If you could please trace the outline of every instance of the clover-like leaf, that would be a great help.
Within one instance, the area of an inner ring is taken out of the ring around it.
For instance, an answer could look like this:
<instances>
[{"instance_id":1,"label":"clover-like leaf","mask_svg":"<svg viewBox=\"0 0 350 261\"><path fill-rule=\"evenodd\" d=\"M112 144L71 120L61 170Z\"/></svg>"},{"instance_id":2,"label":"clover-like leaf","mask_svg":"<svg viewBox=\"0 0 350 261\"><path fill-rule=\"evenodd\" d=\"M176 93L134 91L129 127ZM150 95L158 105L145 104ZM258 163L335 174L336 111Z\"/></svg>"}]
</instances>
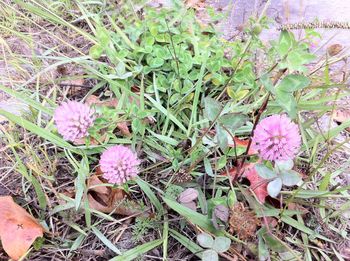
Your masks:
<instances>
[{"instance_id":1,"label":"clover-like leaf","mask_svg":"<svg viewBox=\"0 0 350 261\"><path fill-rule=\"evenodd\" d=\"M229 210L226 206L222 205L216 205L214 209L214 213L215 217L224 222L227 222L229 217Z\"/></svg>"},{"instance_id":2,"label":"clover-like leaf","mask_svg":"<svg viewBox=\"0 0 350 261\"><path fill-rule=\"evenodd\" d=\"M218 144L222 150L225 150L228 146L228 135L229 135L226 130L222 128L218 123L216 126L216 135L218 143Z\"/></svg>"},{"instance_id":3,"label":"clover-like leaf","mask_svg":"<svg viewBox=\"0 0 350 261\"><path fill-rule=\"evenodd\" d=\"M294 164L293 160L287 160L283 161L275 161L275 166L279 172L286 171L288 171L292 169L294 165Z\"/></svg>"},{"instance_id":4,"label":"clover-like leaf","mask_svg":"<svg viewBox=\"0 0 350 261\"><path fill-rule=\"evenodd\" d=\"M277 174L272 170L267 167L263 164L257 164L256 163L255 168L259 176L265 179L271 179L277 177Z\"/></svg>"},{"instance_id":5,"label":"clover-like leaf","mask_svg":"<svg viewBox=\"0 0 350 261\"><path fill-rule=\"evenodd\" d=\"M268 193L270 196L275 198L280 193L282 186L282 179L280 178L276 178L267 185L267 189Z\"/></svg>"},{"instance_id":6,"label":"clover-like leaf","mask_svg":"<svg viewBox=\"0 0 350 261\"><path fill-rule=\"evenodd\" d=\"M218 261L219 259L217 252L213 251L215 250L209 249L205 251L202 254L202 261Z\"/></svg>"},{"instance_id":7,"label":"clover-like leaf","mask_svg":"<svg viewBox=\"0 0 350 261\"><path fill-rule=\"evenodd\" d=\"M299 173L293 170L288 170L290 171L283 171L280 173L282 181L283 184L287 186L293 186L297 184L301 181L301 177L300 177Z\"/></svg>"},{"instance_id":8,"label":"clover-like leaf","mask_svg":"<svg viewBox=\"0 0 350 261\"><path fill-rule=\"evenodd\" d=\"M178 200L181 203L187 203L191 202L196 199L197 199L198 195L198 191L197 190L192 188L188 188L179 195Z\"/></svg>"},{"instance_id":9,"label":"clover-like leaf","mask_svg":"<svg viewBox=\"0 0 350 261\"><path fill-rule=\"evenodd\" d=\"M198 235L197 236L197 240L200 245L205 248L212 248L213 244L214 244L214 240L211 235L210 235L206 233L202 233Z\"/></svg>"},{"instance_id":10,"label":"clover-like leaf","mask_svg":"<svg viewBox=\"0 0 350 261\"><path fill-rule=\"evenodd\" d=\"M231 240L229 238L220 236L215 238L212 248L219 253L222 253L226 251L230 248L231 242Z\"/></svg>"},{"instance_id":11,"label":"clover-like leaf","mask_svg":"<svg viewBox=\"0 0 350 261\"><path fill-rule=\"evenodd\" d=\"M222 107L221 103L212 98L208 97L204 99L204 105L206 117L211 121L213 121L217 116L220 112L222 108Z\"/></svg>"}]
</instances>

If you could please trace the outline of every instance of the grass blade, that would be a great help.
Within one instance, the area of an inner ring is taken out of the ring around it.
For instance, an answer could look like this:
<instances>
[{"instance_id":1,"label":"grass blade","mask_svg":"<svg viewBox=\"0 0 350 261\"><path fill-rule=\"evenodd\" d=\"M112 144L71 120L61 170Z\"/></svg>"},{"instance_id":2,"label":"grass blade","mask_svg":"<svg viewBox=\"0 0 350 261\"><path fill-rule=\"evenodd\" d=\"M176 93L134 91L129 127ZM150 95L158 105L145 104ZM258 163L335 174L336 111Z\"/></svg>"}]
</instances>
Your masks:
<instances>
[{"instance_id":1,"label":"grass blade","mask_svg":"<svg viewBox=\"0 0 350 261\"><path fill-rule=\"evenodd\" d=\"M121 254L121 253L110 240L107 239L97 228L93 227L91 227L92 230L95 235L109 248L114 252L119 255Z\"/></svg>"},{"instance_id":2,"label":"grass blade","mask_svg":"<svg viewBox=\"0 0 350 261\"><path fill-rule=\"evenodd\" d=\"M219 231L214 228L212 224L212 223L208 217L203 215L184 206L170 199L163 197L163 201L171 208L191 222L199 226L203 229L209 232L216 234L218 234Z\"/></svg>"},{"instance_id":3,"label":"grass blade","mask_svg":"<svg viewBox=\"0 0 350 261\"><path fill-rule=\"evenodd\" d=\"M140 178L136 178L136 181L138 185L147 196L150 200L151 202L156 208L159 214L162 215L164 212L163 206L162 205L156 196L151 189L147 182L144 181Z\"/></svg>"},{"instance_id":4,"label":"grass blade","mask_svg":"<svg viewBox=\"0 0 350 261\"><path fill-rule=\"evenodd\" d=\"M60 147L68 149L80 155L80 151L76 149L70 144L69 143L58 136L43 128L39 127L33 123L19 116L13 114L4 110L0 109L0 115L4 116L5 117L9 120L13 122L31 132L47 140Z\"/></svg>"},{"instance_id":5,"label":"grass blade","mask_svg":"<svg viewBox=\"0 0 350 261\"><path fill-rule=\"evenodd\" d=\"M109 261L129 261L134 260L139 256L160 245L163 241L164 240L158 239L144 244L136 247L132 249L127 251L120 256L110 259Z\"/></svg>"},{"instance_id":6,"label":"grass blade","mask_svg":"<svg viewBox=\"0 0 350 261\"><path fill-rule=\"evenodd\" d=\"M170 235L174 238L180 243L184 246L190 251L197 256L197 257L202 258L202 253L201 253L204 249L202 248L198 245L191 239L188 238L184 236L178 232L172 229L170 229Z\"/></svg>"}]
</instances>

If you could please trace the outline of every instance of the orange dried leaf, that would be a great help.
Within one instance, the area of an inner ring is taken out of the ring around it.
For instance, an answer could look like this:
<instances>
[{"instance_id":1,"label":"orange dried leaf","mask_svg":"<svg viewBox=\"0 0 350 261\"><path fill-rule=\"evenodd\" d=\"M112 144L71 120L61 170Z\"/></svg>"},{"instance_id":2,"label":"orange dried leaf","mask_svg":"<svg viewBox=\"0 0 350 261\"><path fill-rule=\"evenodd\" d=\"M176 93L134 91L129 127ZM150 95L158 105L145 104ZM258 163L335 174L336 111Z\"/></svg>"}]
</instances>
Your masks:
<instances>
[{"instance_id":1,"label":"orange dried leaf","mask_svg":"<svg viewBox=\"0 0 350 261\"><path fill-rule=\"evenodd\" d=\"M231 137L229 137L229 141L228 146L231 147L235 147L235 145L238 147L248 148L247 147L249 143L249 140L242 140L236 137L234 137L234 142ZM248 155L252 155L257 153L257 151L252 148L252 146L249 148Z\"/></svg>"},{"instance_id":2,"label":"orange dried leaf","mask_svg":"<svg viewBox=\"0 0 350 261\"><path fill-rule=\"evenodd\" d=\"M254 167L247 169L247 171L245 173L246 178L250 181L250 187L253 191L260 202L263 203L265 202L265 199L268 195L267 189L267 185L266 180L260 177Z\"/></svg>"},{"instance_id":3,"label":"orange dried leaf","mask_svg":"<svg viewBox=\"0 0 350 261\"><path fill-rule=\"evenodd\" d=\"M240 174L243 174L243 176L245 172L254 166L254 164L252 163L244 163L240 170ZM236 166L231 168L228 171L228 174L233 178L235 178L236 177L238 168ZM222 175L226 175L227 173L225 172L223 172Z\"/></svg>"},{"instance_id":4,"label":"orange dried leaf","mask_svg":"<svg viewBox=\"0 0 350 261\"><path fill-rule=\"evenodd\" d=\"M3 248L5 251L12 259L17 260L25 254L29 249L32 244L38 237L42 237L44 230L42 226L29 214L23 208L16 204L10 196L2 196L0 199L0 237Z\"/></svg>"}]
</instances>

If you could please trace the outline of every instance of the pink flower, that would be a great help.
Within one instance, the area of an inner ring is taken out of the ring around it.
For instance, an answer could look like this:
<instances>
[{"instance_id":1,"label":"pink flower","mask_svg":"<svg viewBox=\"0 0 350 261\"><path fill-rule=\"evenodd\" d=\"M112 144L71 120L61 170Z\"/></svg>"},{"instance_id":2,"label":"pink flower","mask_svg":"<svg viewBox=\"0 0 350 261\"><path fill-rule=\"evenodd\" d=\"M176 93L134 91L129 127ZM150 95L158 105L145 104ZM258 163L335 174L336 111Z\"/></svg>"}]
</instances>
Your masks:
<instances>
[{"instance_id":1,"label":"pink flower","mask_svg":"<svg viewBox=\"0 0 350 261\"><path fill-rule=\"evenodd\" d=\"M103 176L108 182L120 185L131 179L137 175L139 171L138 168L140 162L137 157L137 156L132 150L125 146L120 145L116 145L109 148L101 154L100 163L101 171L103 172Z\"/></svg>"},{"instance_id":2,"label":"pink flower","mask_svg":"<svg viewBox=\"0 0 350 261\"><path fill-rule=\"evenodd\" d=\"M256 127L253 138L253 147L258 150L261 157L266 160L284 160L293 159L298 152L300 148L301 142L301 138L299 132L298 126L294 123L285 115L272 115L262 120Z\"/></svg>"},{"instance_id":3,"label":"pink flower","mask_svg":"<svg viewBox=\"0 0 350 261\"><path fill-rule=\"evenodd\" d=\"M70 101L62 103L59 107L57 107L54 113L54 120L57 127L58 131L63 137L65 140L72 141L88 136L88 128L92 126L95 118L94 116L94 112L88 105L75 101Z\"/></svg>"}]
</instances>

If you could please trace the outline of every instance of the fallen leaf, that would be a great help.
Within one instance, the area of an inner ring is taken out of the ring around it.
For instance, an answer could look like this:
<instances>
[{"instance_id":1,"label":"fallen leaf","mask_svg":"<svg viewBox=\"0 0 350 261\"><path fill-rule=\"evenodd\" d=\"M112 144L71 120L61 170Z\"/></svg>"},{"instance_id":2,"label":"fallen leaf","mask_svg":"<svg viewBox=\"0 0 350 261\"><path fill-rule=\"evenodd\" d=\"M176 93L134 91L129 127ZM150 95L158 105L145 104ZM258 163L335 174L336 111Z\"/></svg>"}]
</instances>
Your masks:
<instances>
[{"instance_id":1,"label":"fallen leaf","mask_svg":"<svg viewBox=\"0 0 350 261\"><path fill-rule=\"evenodd\" d=\"M267 185L266 180L259 176L257 172L254 167L250 167L245 173L245 177L250 181L250 187L253 191L260 202L263 203L265 202L265 199L268 195L267 189Z\"/></svg>"},{"instance_id":2,"label":"fallen leaf","mask_svg":"<svg viewBox=\"0 0 350 261\"><path fill-rule=\"evenodd\" d=\"M334 111L332 115L333 121L334 121L340 124L346 121L350 120L350 109L339 109ZM345 129L348 131L350 131L350 127L349 127Z\"/></svg>"},{"instance_id":3,"label":"fallen leaf","mask_svg":"<svg viewBox=\"0 0 350 261\"><path fill-rule=\"evenodd\" d=\"M132 136L132 134L130 132L128 125L129 125L128 122L124 121L124 122L117 123L117 127L121 132L124 135L128 137Z\"/></svg>"},{"instance_id":4,"label":"fallen leaf","mask_svg":"<svg viewBox=\"0 0 350 261\"><path fill-rule=\"evenodd\" d=\"M342 51L343 48L342 45L338 44L334 44L330 45L327 49L327 51L330 56L334 56L338 54Z\"/></svg>"},{"instance_id":5,"label":"fallen leaf","mask_svg":"<svg viewBox=\"0 0 350 261\"><path fill-rule=\"evenodd\" d=\"M85 145L86 143L86 138L80 138L75 140L74 140L73 144L76 145ZM90 139L90 145L97 145L99 144L97 140L91 137L89 137Z\"/></svg>"},{"instance_id":6,"label":"fallen leaf","mask_svg":"<svg viewBox=\"0 0 350 261\"><path fill-rule=\"evenodd\" d=\"M248 144L249 144L249 140L242 140L236 137L233 137L233 140L232 137L228 136L229 141L228 142L228 146L231 147L236 147L234 146L240 147L247 148ZM248 155L252 155L257 154L257 151L252 148L252 146L250 146L248 153Z\"/></svg>"},{"instance_id":7,"label":"fallen leaf","mask_svg":"<svg viewBox=\"0 0 350 261\"><path fill-rule=\"evenodd\" d=\"M293 210L298 211L302 214L300 215L304 215L310 212L309 211L309 210L304 207L303 206L296 203L290 202L292 203L288 203L288 210Z\"/></svg>"},{"instance_id":8,"label":"fallen leaf","mask_svg":"<svg viewBox=\"0 0 350 261\"><path fill-rule=\"evenodd\" d=\"M198 197L198 192L197 190L192 188L188 188L179 195L178 200L181 203L188 203L197 199Z\"/></svg>"},{"instance_id":9,"label":"fallen leaf","mask_svg":"<svg viewBox=\"0 0 350 261\"><path fill-rule=\"evenodd\" d=\"M85 103L90 106L94 105L99 106L116 107L117 107L118 103L118 100L116 98L112 98L105 100L100 100L99 96L91 95L86 98Z\"/></svg>"},{"instance_id":10,"label":"fallen leaf","mask_svg":"<svg viewBox=\"0 0 350 261\"><path fill-rule=\"evenodd\" d=\"M122 189L112 187L108 186L101 176L96 175L92 175L88 180L87 185L88 189L87 196L90 208L101 212L110 214L111 213L127 216L142 214L149 215L134 201L130 200L126 192Z\"/></svg>"},{"instance_id":11,"label":"fallen leaf","mask_svg":"<svg viewBox=\"0 0 350 261\"><path fill-rule=\"evenodd\" d=\"M4 250L13 260L17 260L25 254L33 243L38 237L42 237L44 230L42 226L29 214L23 208L16 204L10 196L2 196L0 199L0 237L2 245Z\"/></svg>"},{"instance_id":12,"label":"fallen leaf","mask_svg":"<svg viewBox=\"0 0 350 261\"><path fill-rule=\"evenodd\" d=\"M241 168L240 170L240 174L243 176L245 176L245 172L251 168L254 167L255 164L251 163L245 162ZM233 178L235 178L237 174L238 168L235 166L233 167L229 169L228 168L228 174ZM227 173L226 171L225 171L220 174L222 175L226 175Z\"/></svg>"}]
</instances>

